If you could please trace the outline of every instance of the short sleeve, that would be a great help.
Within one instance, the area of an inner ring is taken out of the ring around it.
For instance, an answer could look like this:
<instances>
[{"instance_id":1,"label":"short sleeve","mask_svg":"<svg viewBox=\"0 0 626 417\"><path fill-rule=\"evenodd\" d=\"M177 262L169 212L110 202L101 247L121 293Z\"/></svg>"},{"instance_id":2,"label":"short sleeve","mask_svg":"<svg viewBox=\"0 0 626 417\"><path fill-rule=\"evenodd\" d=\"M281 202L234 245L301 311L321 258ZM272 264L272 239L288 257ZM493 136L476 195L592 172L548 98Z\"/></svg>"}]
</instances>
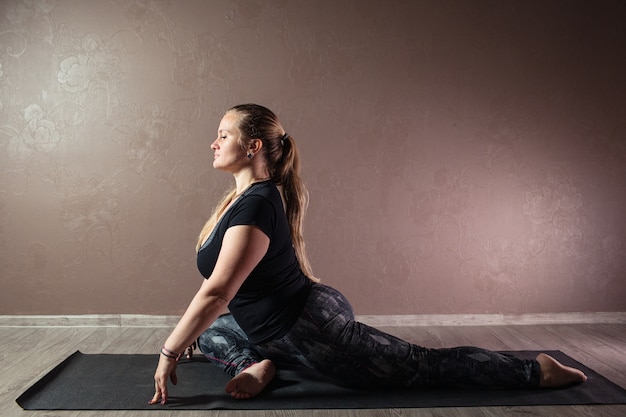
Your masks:
<instances>
[{"instance_id":1,"label":"short sleeve","mask_svg":"<svg viewBox=\"0 0 626 417\"><path fill-rule=\"evenodd\" d=\"M251 225L259 227L271 240L276 227L276 212L274 207L269 200L262 196L258 195L250 195L244 197L239 203L231 215L228 223L228 227L239 225Z\"/></svg>"}]
</instances>

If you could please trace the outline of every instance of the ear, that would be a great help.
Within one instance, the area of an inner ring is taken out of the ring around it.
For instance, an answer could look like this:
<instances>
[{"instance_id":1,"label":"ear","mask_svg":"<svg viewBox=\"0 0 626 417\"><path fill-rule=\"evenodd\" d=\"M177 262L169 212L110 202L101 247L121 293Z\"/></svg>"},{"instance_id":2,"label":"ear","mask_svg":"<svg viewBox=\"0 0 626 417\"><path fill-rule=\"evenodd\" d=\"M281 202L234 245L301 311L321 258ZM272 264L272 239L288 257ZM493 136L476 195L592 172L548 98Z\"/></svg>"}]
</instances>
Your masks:
<instances>
[{"instance_id":1,"label":"ear","mask_svg":"<svg viewBox=\"0 0 626 417\"><path fill-rule=\"evenodd\" d=\"M261 139L251 139L248 146L248 151L253 153L254 154L258 153L262 148L263 147L263 143Z\"/></svg>"}]
</instances>

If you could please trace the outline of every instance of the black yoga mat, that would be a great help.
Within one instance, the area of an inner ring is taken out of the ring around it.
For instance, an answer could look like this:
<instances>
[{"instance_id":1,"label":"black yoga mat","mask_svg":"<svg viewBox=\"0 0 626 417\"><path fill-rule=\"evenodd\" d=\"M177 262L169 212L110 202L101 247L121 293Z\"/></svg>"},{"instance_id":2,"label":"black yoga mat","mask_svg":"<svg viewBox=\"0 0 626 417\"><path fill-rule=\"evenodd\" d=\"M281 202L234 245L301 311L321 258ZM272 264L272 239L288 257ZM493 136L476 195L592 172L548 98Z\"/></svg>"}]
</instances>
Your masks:
<instances>
[{"instance_id":1,"label":"black yoga mat","mask_svg":"<svg viewBox=\"0 0 626 417\"><path fill-rule=\"evenodd\" d=\"M166 405L147 405L148 400L154 395L153 375L159 355L83 354L79 352L74 353L26 391L15 401L26 410L104 410L177 409L337 409L450 407L606 404L626 404L626 391L605 378L559 351L546 352L563 363L583 370L589 376L586 383L562 389L467 389L355 390L339 387L306 370L280 370L274 380L260 396L250 400L235 400L223 391L229 377L216 367L200 358L189 361L181 360L177 370L179 381L177 386L170 385L170 398ZM535 358L538 352L522 351L510 353L523 358Z\"/></svg>"}]
</instances>

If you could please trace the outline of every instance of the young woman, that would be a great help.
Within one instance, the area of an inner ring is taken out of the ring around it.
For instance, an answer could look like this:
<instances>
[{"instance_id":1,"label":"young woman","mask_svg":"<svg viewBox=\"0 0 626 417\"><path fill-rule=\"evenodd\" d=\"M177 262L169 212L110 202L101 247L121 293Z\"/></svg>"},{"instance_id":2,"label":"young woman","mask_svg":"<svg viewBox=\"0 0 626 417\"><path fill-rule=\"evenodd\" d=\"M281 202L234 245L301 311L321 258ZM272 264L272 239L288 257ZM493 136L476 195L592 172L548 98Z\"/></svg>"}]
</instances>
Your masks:
<instances>
[{"instance_id":1,"label":"young woman","mask_svg":"<svg viewBox=\"0 0 626 417\"><path fill-rule=\"evenodd\" d=\"M534 360L525 360L474 347L435 349L420 347L355 321L351 306L341 293L319 282L313 275L306 255L302 227L307 198L306 190L299 176L299 157L293 138L285 132L274 113L263 106L248 104L237 106L226 112L219 125L218 136L211 146L214 152L213 167L234 175L235 187L218 205L201 232L197 247L197 267L206 278L174 330L164 343L155 375L155 394L149 403L166 403L168 378L176 385L176 363L185 350L197 340L204 355L233 376L225 390L235 398L242 399L257 396L275 376L276 366L289 363L310 367L342 384L354 387L414 387L452 385L525 387L552 387L584 382L587 378L581 371L564 366L548 355L541 354ZM227 306L231 314L221 315Z\"/></svg>"}]
</instances>

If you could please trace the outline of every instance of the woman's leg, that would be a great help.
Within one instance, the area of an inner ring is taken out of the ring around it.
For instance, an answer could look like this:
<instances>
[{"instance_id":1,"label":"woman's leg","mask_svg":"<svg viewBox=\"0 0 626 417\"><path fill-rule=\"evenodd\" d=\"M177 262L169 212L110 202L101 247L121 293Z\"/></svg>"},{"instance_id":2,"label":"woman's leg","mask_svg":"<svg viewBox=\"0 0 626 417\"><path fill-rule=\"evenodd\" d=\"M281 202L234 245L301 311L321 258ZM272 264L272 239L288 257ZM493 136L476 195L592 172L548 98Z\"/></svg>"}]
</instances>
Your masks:
<instances>
[{"instance_id":1,"label":"woman's leg","mask_svg":"<svg viewBox=\"0 0 626 417\"><path fill-rule=\"evenodd\" d=\"M236 399L246 399L258 395L271 381L275 375L275 365L269 360L264 358L260 352L248 340L247 336L230 314L219 317L200 337L198 345L201 351L207 359L216 364L228 374L233 376L224 389Z\"/></svg>"},{"instance_id":2,"label":"woman's leg","mask_svg":"<svg viewBox=\"0 0 626 417\"><path fill-rule=\"evenodd\" d=\"M429 349L412 344L354 320L351 306L341 294L331 288L316 284L309 298L300 319L285 337L260 346L269 357L277 361L294 359L342 383L352 386L374 387L379 386L448 386L453 385L539 387L541 373L538 361L525 360L474 347L464 347L444 349Z\"/></svg>"},{"instance_id":3,"label":"woman's leg","mask_svg":"<svg viewBox=\"0 0 626 417\"><path fill-rule=\"evenodd\" d=\"M220 316L199 338L198 341L199 348L205 357L217 365L229 375L234 376L256 363L260 362L264 359L260 353L248 340L247 336L230 314Z\"/></svg>"}]
</instances>

